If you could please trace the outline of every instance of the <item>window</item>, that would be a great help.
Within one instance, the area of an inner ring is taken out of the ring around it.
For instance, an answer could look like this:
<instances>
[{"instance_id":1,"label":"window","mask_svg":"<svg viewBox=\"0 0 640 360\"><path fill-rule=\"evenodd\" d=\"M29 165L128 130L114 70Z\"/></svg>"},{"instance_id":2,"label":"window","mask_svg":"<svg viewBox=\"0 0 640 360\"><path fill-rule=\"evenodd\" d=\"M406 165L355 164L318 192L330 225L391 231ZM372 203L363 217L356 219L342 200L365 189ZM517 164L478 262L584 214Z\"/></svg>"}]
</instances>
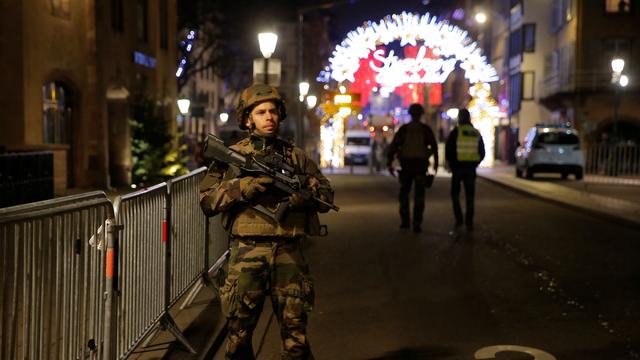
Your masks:
<instances>
[{"instance_id":1,"label":"window","mask_svg":"<svg viewBox=\"0 0 640 360\"><path fill-rule=\"evenodd\" d=\"M370 143L370 139L368 138L361 138L347 137L346 140L346 145L364 146L368 146Z\"/></svg>"},{"instance_id":2,"label":"window","mask_svg":"<svg viewBox=\"0 0 640 360\"><path fill-rule=\"evenodd\" d=\"M510 23L513 24L517 23L522 17L523 15L523 7L522 0L511 0L510 3Z\"/></svg>"},{"instance_id":3,"label":"window","mask_svg":"<svg viewBox=\"0 0 640 360\"><path fill-rule=\"evenodd\" d=\"M137 0L136 6L137 16L137 36L139 41L144 42L148 42L148 0Z\"/></svg>"},{"instance_id":4,"label":"window","mask_svg":"<svg viewBox=\"0 0 640 360\"><path fill-rule=\"evenodd\" d=\"M523 51L526 52L535 52L535 37L536 25L534 24L524 24L523 27Z\"/></svg>"},{"instance_id":5,"label":"window","mask_svg":"<svg viewBox=\"0 0 640 360\"><path fill-rule=\"evenodd\" d=\"M547 133L543 133L539 134L536 140L536 144L561 145L574 145L579 143L579 138L575 134L564 132L549 132Z\"/></svg>"},{"instance_id":6,"label":"window","mask_svg":"<svg viewBox=\"0 0 640 360\"><path fill-rule=\"evenodd\" d=\"M111 0L111 22L112 28L114 32L120 33L124 32L124 15L123 0Z\"/></svg>"},{"instance_id":7,"label":"window","mask_svg":"<svg viewBox=\"0 0 640 360\"><path fill-rule=\"evenodd\" d=\"M509 105L510 103L509 113L512 114L519 112L521 108L522 92L522 73L518 73L511 76L509 82Z\"/></svg>"},{"instance_id":8,"label":"window","mask_svg":"<svg viewBox=\"0 0 640 360\"><path fill-rule=\"evenodd\" d=\"M522 42L523 38L522 33L522 27L510 32L509 41L509 57L513 57L521 54L523 50L523 46Z\"/></svg>"},{"instance_id":9,"label":"window","mask_svg":"<svg viewBox=\"0 0 640 360\"><path fill-rule=\"evenodd\" d=\"M551 6L551 31L556 32L563 28L565 24L573 19L572 8L572 0L553 0Z\"/></svg>"},{"instance_id":10,"label":"window","mask_svg":"<svg viewBox=\"0 0 640 360\"><path fill-rule=\"evenodd\" d=\"M70 0L50 0L52 12L52 15L63 18L69 18L70 16Z\"/></svg>"},{"instance_id":11,"label":"window","mask_svg":"<svg viewBox=\"0 0 640 360\"><path fill-rule=\"evenodd\" d=\"M57 144L69 144L70 140L69 134L70 128L70 123L71 109L67 101L68 94L64 87L59 82L52 82L47 84L43 85L42 89L43 97L43 139L44 143Z\"/></svg>"},{"instance_id":12,"label":"window","mask_svg":"<svg viewBox=\"0 0 640 360\"><path fill-rule=\"evenodd\" d=\"M631 12L631 0L605 0L605 9L606 13L611 14L627 14Z\"/></svg>"},{"instance_id":13,"label":"window","mask_svg":"<svg viewBox=\"0 0 640 360\"><path fill-rule=\"evenodd\" d=\"M160 3L160 45L161 49L168 50L168 25L169 27L168 20L168 0L161 0Z\"/></svg>"}]
</instances>

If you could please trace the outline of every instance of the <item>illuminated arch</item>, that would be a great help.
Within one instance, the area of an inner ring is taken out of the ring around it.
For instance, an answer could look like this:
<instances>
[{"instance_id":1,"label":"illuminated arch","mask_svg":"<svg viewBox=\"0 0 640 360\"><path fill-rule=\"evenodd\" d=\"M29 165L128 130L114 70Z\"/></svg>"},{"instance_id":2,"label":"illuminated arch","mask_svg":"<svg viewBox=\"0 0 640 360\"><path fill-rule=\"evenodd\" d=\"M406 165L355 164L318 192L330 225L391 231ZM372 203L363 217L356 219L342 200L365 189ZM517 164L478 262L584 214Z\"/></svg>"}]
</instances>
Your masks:
<instances>
[{"instance_id":1,"label":"illuminated arch","mask_svg":"<svg viewBox=\"0 0 640 360\"><path fill-rule=\"evenodd\" d=\"M329 61L331 66L324 75L326 80L333 79L339 82L354 81L354 75L360 66L361 60L369 57L372 52L380 58L381 54L375 54L377 46L389 44L394 41L400 41L401 46L410 45L417 46L420 42L423 47L431 49L437 59L408 59L402 64L396 64L392 50L387 56L388 61L384 76L378 78L381 85L391 89L398 86L399 77L408 77L410 83L442 83L453 69L458 61L470 83L498 81L497 72L487 61L477 43L469 38L468 32L442 21L427 13L423 15L404 12L402 14L386 16L377 23L369 22L348 33L346 39L336 46ZM422 66L431 72L429 76L419 77L415 74L407 74L405 70L414 68Z\"/></svg>"}]
</instances>

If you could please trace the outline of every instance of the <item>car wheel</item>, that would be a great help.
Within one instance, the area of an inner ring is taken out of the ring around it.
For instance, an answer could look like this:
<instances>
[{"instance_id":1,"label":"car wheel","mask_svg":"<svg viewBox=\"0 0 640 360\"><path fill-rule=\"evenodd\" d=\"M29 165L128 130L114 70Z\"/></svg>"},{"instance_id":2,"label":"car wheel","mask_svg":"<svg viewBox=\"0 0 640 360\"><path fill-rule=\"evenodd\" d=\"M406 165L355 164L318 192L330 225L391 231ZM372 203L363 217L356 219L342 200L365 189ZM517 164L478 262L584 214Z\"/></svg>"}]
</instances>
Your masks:
<instances>
[{"instance_id":1,"label":"car wheel","mask_svg":"<svg viewBox=\"0 0 640 360\"><path fill-rule=\"evenodd\" d=\"M516 166L515 171L515 173L516 177L521 178L523 174L522 170Z\"/></svg>"},{"instance_id":2,"label":"car wheel","mask_svg":"<svg viewBox=\"0 0 640 360\"><path fill-rule=\"evenodd\" d=\"M582 170L578 170L575 174L575 179L578 180L582 180L583 178L583 172Z\"/></svg>"},{"instance_id":3,"label":"car wheel","mask_svg":"<svg viewBox=\"0 0 640 360\"><path fill-rule=\"evenodd\" d=\"M568 173L563 172L562 174L561 172L561 176L563 180L566 180L568 177Z\"/></svg>"}]
</instances>

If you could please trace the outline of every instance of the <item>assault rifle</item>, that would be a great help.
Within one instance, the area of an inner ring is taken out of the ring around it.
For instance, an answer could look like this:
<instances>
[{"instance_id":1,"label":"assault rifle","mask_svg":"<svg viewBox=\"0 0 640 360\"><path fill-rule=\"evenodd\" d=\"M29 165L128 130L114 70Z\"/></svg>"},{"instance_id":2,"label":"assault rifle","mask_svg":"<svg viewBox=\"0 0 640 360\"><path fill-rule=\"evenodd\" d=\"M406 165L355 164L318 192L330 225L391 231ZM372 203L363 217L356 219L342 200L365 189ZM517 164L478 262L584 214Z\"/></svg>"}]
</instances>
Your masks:
<instances>
[{"instance_id":1,"label":"assault rifle","mask_svg":"<svg viewBox=\"0 0 640 360\"><path fill-rule=\"evenodd\" d=\"M246 173L254 176L265 176L274 180L274 186L288 194L292 195L296 194L305 201L313 201L319 204L326 206L335 211L339 211L339 207L321 199L311 191L302 187L306 180L306 176L295 174L295 169L285 162L283 156L277 153L263 156L257 156L245 155L227 147L221 139L209 133L202 145L202 158L207 161L215 161L237 167L242 173ZM255 209L279 221L283 219L288 207L288 200L280 203L274 215L262 206L255 206Z\"/></svg>"}]
</instances>

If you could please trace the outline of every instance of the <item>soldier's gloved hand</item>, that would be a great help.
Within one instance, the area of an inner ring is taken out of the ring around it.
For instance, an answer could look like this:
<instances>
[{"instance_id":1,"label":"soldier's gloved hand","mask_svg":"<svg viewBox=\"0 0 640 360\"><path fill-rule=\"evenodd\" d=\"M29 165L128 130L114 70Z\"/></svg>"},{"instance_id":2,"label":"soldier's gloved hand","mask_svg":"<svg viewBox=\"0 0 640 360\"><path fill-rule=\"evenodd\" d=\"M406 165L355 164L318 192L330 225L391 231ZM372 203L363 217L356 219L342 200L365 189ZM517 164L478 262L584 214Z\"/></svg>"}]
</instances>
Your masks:
<instances>
[{"instance_id":1,"label":"soldier's gloved hand","mask_svg":"<svg viewBox=\"0 0 640 360\"><path fill-rule=\"evenodd\" d=\"M304 200L301 196L297 194L292 194L294 195L289 196L289 206L293 209L301 209L307 207L309 202Z\"/></svg>"},{"instance_id":2,"label":"soldier's gloved hand","mask_svg":"<svg viewBox=\"0 0 640 360\"><path fill-rule=\"evenodd\" d=\"M248 200L254 198L258 194L264 192L266 189L265 185L274 183L273 179L266 177L244 177L240 179L240 189L243 197Z\"/></svg>"},{"instance_id":3,"label":"soldier's gloved hand","mask_svg":"<svg viewBox=\"0 0 640 360\"><path fill-rule=\"evenodd\" d=\"M320 181L314 177L312 176L311 175L308 179L308 189L312 191L312 192L316 192L320 185Z\"/></svg>"}]
</instances>

